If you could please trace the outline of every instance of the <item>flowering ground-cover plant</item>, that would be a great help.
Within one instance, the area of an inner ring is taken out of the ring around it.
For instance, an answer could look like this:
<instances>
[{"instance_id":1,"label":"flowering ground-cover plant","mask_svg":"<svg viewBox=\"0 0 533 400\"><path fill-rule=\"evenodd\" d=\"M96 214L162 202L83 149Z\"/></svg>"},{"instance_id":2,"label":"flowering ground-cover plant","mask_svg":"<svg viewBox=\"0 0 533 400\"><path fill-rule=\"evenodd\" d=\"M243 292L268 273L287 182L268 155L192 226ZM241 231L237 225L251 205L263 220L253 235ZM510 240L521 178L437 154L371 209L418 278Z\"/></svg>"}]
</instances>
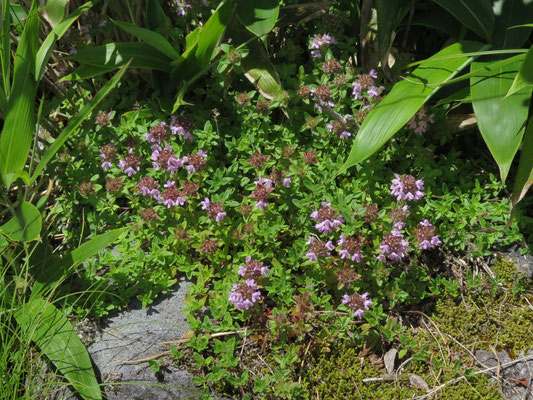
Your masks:
<instances>
[{"instance_id":1,"label":"flowering ground-cover plant","mask_svg":"<svg viewBox=\"0 0 533 400\"><path fill-rule=\"evenodd\" d=\"M245 84L226 94L218 83L210 81L189 100L196 107L184 107L174 116L155 111L156 98L128 102L110 98L106 109L85 126L80 140L54 164L60 172L60 193L54 209L56 235L64 235L66 246L88 225L93 233L134 222L136 226L123 241L79 270L75 285L93 288L85 307L78 301L73 311L83 316L90 310L99 317L137 297L146 305L172 286L183 273L193 282L187 301L188 323L198 335L189 342L188 354L204 374L199 383L223 381L233 388L284 397L284 391L296 393L299 387L287 370L303 353L302 343L311 338L335 334L361 345L377 335L390 342L396 337L388 316L394 310L440 294L447 271L431 261L444 249L451 252L466 249L484 255L494 242L508 243L521 238L517 219L503 234L486 229L505 221L508 204L498 195L502 188L491 171L479 173L484 159L461 158L462 139L446 135L438 110L424 110L405 127L405 135L396 139L376 158L343 175L337 175L358 127L386 90L376 71L356 71L335 47L341 39L323 32L309 38L308 65L288 64L279 71L287 92L279 99L268 100ZM211 346L202 334L234 330L245 327L262 333L255 344L272 349L280 368L253 378L234 356L238 345L234 338ZM128 98L131 90L124 84L122 98ZM284 382L272 389L268 382Z\"/></svg>"}]
</instances>

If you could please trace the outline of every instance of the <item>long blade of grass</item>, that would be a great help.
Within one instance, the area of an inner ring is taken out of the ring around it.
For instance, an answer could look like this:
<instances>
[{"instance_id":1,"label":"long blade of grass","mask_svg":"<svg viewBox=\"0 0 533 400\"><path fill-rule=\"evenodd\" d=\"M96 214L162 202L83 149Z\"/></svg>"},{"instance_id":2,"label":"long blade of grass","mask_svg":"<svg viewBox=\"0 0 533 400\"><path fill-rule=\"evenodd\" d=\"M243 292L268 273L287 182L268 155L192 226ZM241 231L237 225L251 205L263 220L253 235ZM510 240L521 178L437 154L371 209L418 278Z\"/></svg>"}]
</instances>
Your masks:
<instances>
[{"instance_id":1,"label":"long blade of grass","mask_svg":"<svg viewBox=\"0 0 533 400\"><path fill-rule=\"evenodd\" d=\"M523 61L510 89L506 96L506 97L511 95L515 93L525 87L533 85L533 46L531 46Z\"/></svg>"},{"instance_id":2,"label":"long blade of grass","mask_svg":"<svg viewBox=\"0 0 533 400\"><path fill-rule=\"evenodd\" d=\"M69 74L62 77L57 82L62 82L72 80L81 80L94 77L113 71L116 68L107 68L95 66L91 65L83 64Z\"/></svg>"},{"instance_id":3,"label":"long blade of grass","mask_svg":"<svg viewBox=\"0 0 533 400\"><path fill-rule=\"evenodd\" d=\"M13 83L7 106L4 124L0 140L0 178L6 184L6 175L11 172L17 172L24 168L30 151L35 121L34 104L37 87L34 75L35 61L39 36L39 18L36 11L38 3L34 0L16 51L13 73Z\"/></svg>"},{"instance_id":4,"label":"long blade of grass","mask_svg":"<svg viewBox=\"0 0 533 400\"><path fill-rule=\"evenodd\" d=\"M51 32L47 36L43 42L37 54L35 75L38 82L41 79L51 54L54 46L55 42L61 38L72 24L84 13L90 9L96 2L90 1L84 4L55 26Z\"/></svg>"},{"instance_id":5,"label":"long blade of grass","mask_svg":"<svg viewBox=\"0 0 533 400\"><path fill-rule=\"evenodd\" d=\"M471 69L477 69L485 67L485 71L471 78L470 82L472 102L479 129L488 148L498 165L502 181L505 181L513 159L521 143L525 128L529 109L529 104L532 91L532 87L525 87L509 97L505 97L512 85L514 77L521 64L517 62L496 68L492 68L493 61L477 61L472 63Z\"/></svg>"},{"instance_id":6,"label":"long blade of grass","mask_svg":"<svg viewBox=\"0 0 533 400\"><path fill-rule=\"evenodd\" d=\"M522 200L526 193L533 183L533 116L529 121L523 140L521 150L517 174L511 198L512 210L518 202Z\"/></svg>"},{"instance_id":7,"label":"long blade of grass","mask_svg":"<svg viewBox=\"0 0 533 400\"><path fill-rule=\"evenodd\" d=\"M9 0L2 0L1 16L2 20L0 34L0 50L1 76L2 80L1 84L1 88L3 92L4 103L6 103L10 93L10 74L11 69L10 44L11 42L9 33L11 20L10 15L10 4Z\"/></svg>"},{"instance_id":8,"label":"long blade of grass","mask_svg":"<svg viewBox=\"0 0 533 400\"><path fill-rule=\"evenodd\" d=\"M68 57L69 59L77 61L83 64L90 65L102 68L119 68L132 59L131 68L144 68L160 70L166 72L170 72L170 59L160 52L156 50L151 46L145 43L139 42L127 42L125 43L110 43L100 46L88 46L79 50L77 53Z\"/></svg>"},{"instance_id":9,"label":"long blade of grass","mask_svg":"<svg viewBox=\"0 0 533 400\"><path fill-rule=\"evenodd\" d=\"M32 175L30 182L33 183L40 175L50 160L69 137L76 131L79 126L87 117L92 111L118 83L124 74L129 65L129 61L108 81L84 107L71 121L69 125L57 138L43 155L41 160Z\"/></svg>"},{"instance_id":10,"label":"long blade of grass","mask_svg":"<svg viewBox=\"0 0 533 400\"><path fill-rule=\"evenodd\" d=\"M533 3L531 0L517 1L506 0L508 1L493 1L493 7L495 18L495 24L492 36L492 43L495 47L502 48L517 48L522 47L529 37L532 29L509 29L509 27L523 23L527 23L531 21L531 17L533 14Z\"/></svg>"},{"instance_id":11,"label":"long blade of grass","mask_svg":"<svg viewBox=\"0 0 533 400\"><path fill-rule=\"evenodd\" d=\"M348 168L368 158L381 148L397 131L401 129L420 108L440 87L431 85L433 84L445 82L453 77L473 60L469 57L449 58L433 60L450 55L478 50L484 45L478 42L464 42L451 45L433 56L426 62L421 65L405 80L396 83L390 93L373 109L369 113L362 125L355 139L350 153L339 173L343 172Z\"/></svg>"},{"instance_id":12,"label":"long blade of grass","mask_svg":"<svg viewBox=\"0 0 533 400\"><path fill-rule=\"evenodd\" d=\"M101 400L102 396L87 350L77 335L72 325L64 315L54 306L43 299L35 298L26 303L18 310L14 314L16 321L20 325L25 336L36 344L41 350L54 364L69 381L79 394L86 400Z\"/></svg>"},{"instance_id":13,"label":"long blade of grass","mask_svg":"<svg viewBox=\"0 0 533 400\"><path fill-rule=\"evenodd\" d=\"M461 22L466 27L488 42L491 41L495 21L495 17L491 2L488 0L432 0L446 10Z\"/></svg>"},{"instance_id":14,"label":"long blade of grass","mask_svg":"<svg viewBox=\"0 0 533 400\"><path fill-rule=\"evenodd\" d=\"M130 23L119 21L111 21L116 25L125 31L133 35L139 39L170 58L174 60L180 58L180 55L164 37L158 33L148 29L142 28Z\"/></svg>"}]
</instances>

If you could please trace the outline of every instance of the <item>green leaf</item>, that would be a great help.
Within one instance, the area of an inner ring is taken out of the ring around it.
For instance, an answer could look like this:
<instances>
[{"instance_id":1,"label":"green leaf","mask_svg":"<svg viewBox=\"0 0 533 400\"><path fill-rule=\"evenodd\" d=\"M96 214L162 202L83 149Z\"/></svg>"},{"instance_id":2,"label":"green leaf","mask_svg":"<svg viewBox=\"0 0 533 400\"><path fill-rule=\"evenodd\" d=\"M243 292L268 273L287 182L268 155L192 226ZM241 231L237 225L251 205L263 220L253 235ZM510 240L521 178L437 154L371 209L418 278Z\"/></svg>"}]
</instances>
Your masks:
<instances>
[{"instance_id":1,"label":"green leaf","mask_svg":"<svg viewBox=\"0 0 533 400\"><path fill-rule=\"evenodd\" d=\"M506 96L507 97L515 93L525 87L533 85L533 45L529 50L524 59L509 91Z\"/></svg>"},{"instance_id":2,"label":"green leaf","mask_svg":"<svg viewBox=\"0 0 533 400\"><path fill-rule=\"evenodd\" d=\"M529 121L524 135L516 178L511 199L512 208L514 208L519 201L524 197L526 193L533 183L533 156L532 158L533 150L533 116Z\"/></svg>"},{"instance_id":3,"label":"green leaf","mask_svg":"<svg viewBox=\"0 0 533 400\"><path fill-rule=\"evenodd\" d=\"M86 400L101 400L102 396L88 353L68 319L53 305L41 298L36 298L31 300L15 312L14 316L26 337L35 343L47 357L69 381L78 393Z\"/></svg>"},{"instance_id":4,"label":"green leaf","mask_svg":"<svg viewBox=\"0 0 533 400\"><path fill-rule=\"evenodd\" d=\"M67 11L69 0L46 0L44 7L40 10L43 16L51 26L54 29L65 17Z\"/></svg>"},{"instance_id":5,"label":"green leaf","mask_svg":"<svg viewBox=\"0 0 533 400\"><path fill-rule=\"evenodd\" d=\"M199 77L198 72L203 71L208 67L211 60L216 54L216 48L232 16L232 2L226 0L221 3L216 11L211 16L200 30L190 38L195 44L187 47L186 51L182 54L183 60L175 64L171 74L173 80L176 84L181 82L188 81L190 86L191 81Z\"/></svg>"},{"instance_id":6,"label":"green leaf","mask_svg":"<svg viewBox=\"0 0 533 400\"><path fill-rule=\"evenodd\" d=\"M159 0L146 0L146 7L145 11L147 19L147 25L150 29L154 30L159 29L165 30L171 27L171 23L160 4Z\"/></svg>"},{"instance_id":7,"label":"green leaf","mask_svg":"<svg viewBox=\"0 0 533 400\"><path fill-rule=\"evenodd\" d=\"M439 30L445 33L452 38L459 38L462 26L456 18L444 10L437 12L434 10L425 12L416 12L411 20L411 24L417 26L423 26Z\"/></svg>"},{"instance_id":8,"label":"green leaf","mask_svg":"<svg viewBox=\"0 0 533 400\"><path fill-rule=\"evenodd\" d=\"M69 137L76 131L79 126L89 115L92 111L118 83L124 74L129 65L129 61L109 80L83 108L78 115L71 119L70 123L66 129L59 135L43 155L31 177L32 184L40 175L50 160Z\"/></svg>"},{"instance_id":9,"label":"green leaf","mask_svg":"<svg viewBox=\"0 0 533 400\"><path fill-rule=\"evenodd\" d=\"M164 54L173 60L181 57L179 54L172 46L163 36L156 32L143 28L137 26L133 24L119 21L111 21L116 25L127 32L135 36L142 41L151 46L156 50Z\"/></svg>"},{"instance_id":10,"label":"green leaf","mask_svg":"<svg viewBox=\"0 0 533 400\"><path fill-rule=\"evenodd\" d=\"M495 47L502 48L518 48L522 47L529 37L532 29L508 29L512 26L530 22L533 14L533 0L522 0L518 1L506 0L493 1L493 8L496 19L492 37L492 42Z\"/></svg>"},{"instance_id":11,"label":"green leaf","mask_svg":"<svg viewBox=\"0 0 533 400\"><path fill-rule=\"evenodd\" d=\"M30 16L26 23L16 51L13 73L13 84L8 102L3 129L0 138L0 178L5 184L7 173L16 172L23 169L28 158L32 140L35 121L34 104L37 86L33 75L39 35L39 18L36 9L36 3L34 0Z\"/></svg>"},{"instance_id":12,"label":"green leaf","mask_svg":"<svg viewBox=\"0 0 533 400\"><path fill-rule=\"evenodd\" d=\"M263 44L257 40L254 41L248 44L249 54L240 62L246 77L264 97L270 100L274 98L283 91L280 81L279 76L275 67L272 63L264 48Z\"/></svg>"},{"instance_id":13,"label":"green leaf","mask_svg":"<svg viewBox=\"0 0 533 400\"><path fill-rule=\"evenodd\" d=\"M411 7L413 1L409 0L376 0L376 5L378 29L377 33L380 61L389 53L394 32L401 21L405 16Z\"/></svg>"},{"instance_id":14,"label":"green leaf","mask_svg":"<svg viewBox=\"0 0 533 400\"><path fill-rule=\"evenodd\" d=\"M94 237L90 240L71 252L64 255L62 259L42 269L41 273L36 275L36 280L34 284L30 298L37 298L44 295L44 289L51 288L63 278L67 276L68 271L72 270L91 257L96 255L120 237L129 228L119 228Z\"/></svg>"},{"instance_id":15,"label":"green leaf","mask_svg":"<svg viewBox=\"0 0 533 400\"><path fill-rule=\"evenodd\" d=\"M86 79L108 73L112 71L117 68L111 67L113 68L105 68L91 65L83 64L71 73L62 77L57 81L62 82L72 80L81 80Z\"/></svg>"},{"instance_id":16,"label":"green leaf","mask_svg":"<svg viewBox=\"0 0 533 400\"><path fill-rule=\"evenodd\" d=\"M493 61L477 61L471 64L471 70L483 68L483 72L478 72L470 81L472 102L479 129L488 148L498 165L502 181L506 179L511 164L521 142L527 119L532 88L528 87L522 89L511 96L505 97L511 86L515 75L521 64L517 62L496 68L492 67Z\"/></svg>"},{"instance_id":17,"label":"green leaf","mask_svg":"<svg viewBox=\"0 0 533 400\"><path fill-rule=\"evenodd\" d=\"M3 102L6 103L10 93L10 74L11 68L10 45L11 41L9 31L10 33L10 25L11 21L10 16L10 4L9 0L2 0L2 10L1 8L2 22L0 32L0 52L1 74L2 81L1 82L0 89L3 93ZM5 106L4 103L2 110Z\"/></svg>"},{"instance_id":18,"label":"green leaf","mask_svg":"<svg viewBox=\"0 0 533 400\"><path fill-rule=\"evenodd\" d=\"M491 3L489 0L432 0L453 15L466 27L489 42L491 41L493 28L495 23L495 17Z\"/></svg>"},{"instance_id":19,"label":"green leaf","mask_svg":"<svg viewBox=\"0 0 533 400\"><path fill-rule=\"evenodd\" d=\"M236 4L236 12L239 19L246 28L255 35L259 37L266 35L272 30L278 20L279 12L279 0L256 0L252 1L246 0L235 0Z\"/></svg>"},{"instance_id":20,"label":"green leaf","mask_svg":"<svg viewBox=\"0 0 533 400\"><path fill-rule=\"evenodd\" d=\"M103 68L119 68L133 58L131 65L132 68L144 68L160 70L166 72L170 72L170 59L146 43L138 42L128 42L124 43L110 43L100 46L88 46L81 49L75 54L68 57L68 58L79 62L85 64Z\"/></svg>"},{"instance_id":21,"label":"green leaf","mask_svg":"<svg viewBox=\"0 0 533 400\"><path fill-rule=\"evenodd\" d=\"M80 16L91 8L94 4L94 2L90 1L84 4L62 21L55 26L51 32L47 36L43 42L37 54L35 75L38 82L41 79L51 54L56 41L62 37L69 28Z\"/></svg>"},{"instance_id":22,"label":"green leaf","mask_svg":"<svg viewBox=\"0 0 533 400\"><path fill-rule=\"evenodd\" d=\"M477 42L463 42L454 44L439 52L422 64L405 80L396 83L389 94L373 109L369 113L355 138L351 151L340 172L344 172L348 168L368 158L381 148L397 131L401 129L420 108L440 87L435 85L448 81L470 63L472 59L468 57L458 57L446 58L449 56L479 50L483 45Z\"/></svg>"},{"instance_id":23,"label":"green leaf","mask_svg":"<svg viewBox=\"0 0 533 400\"><path fill-rule=\"evenodd\" d=\"M26 185L30 185L30 178L28 172L25 170L19 170L21 171L11 172L6 175L6 188L10 189L9 188L13 182L14 182L19 178L21 178Z\"/></svg>"},{"instance_id":24,"label":"green leaf","mask_svg":"<svg viewBox=\"0 0 533 400\"><path fill-rule=\"evenodd\" d=\"M42 222L41 215L37 208L28 202L23 202L17 210L15 210L15 215L10 220L0 227L0 231L13 241L26 242L34 240L38 238L42 227Z\"/></svg>"}]
</instances>

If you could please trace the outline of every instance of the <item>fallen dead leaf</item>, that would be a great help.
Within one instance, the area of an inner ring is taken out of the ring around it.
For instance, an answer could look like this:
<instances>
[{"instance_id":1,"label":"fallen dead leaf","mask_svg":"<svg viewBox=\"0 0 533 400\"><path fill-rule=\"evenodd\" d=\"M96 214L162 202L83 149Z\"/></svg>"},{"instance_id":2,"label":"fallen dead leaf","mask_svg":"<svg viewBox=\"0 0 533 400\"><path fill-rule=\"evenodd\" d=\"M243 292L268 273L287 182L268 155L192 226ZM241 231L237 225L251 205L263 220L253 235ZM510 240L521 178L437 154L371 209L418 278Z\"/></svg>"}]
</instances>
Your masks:
<instances>
[{"instance_id":1,"label":"fallen dead leaf","mask_svg":"<svg viewBox=\"0 0 533 400\"><path fill-rule=\"evenodd\" d=\"M384 356L384 363L388 374L392 374L394 371L395 362L396 356L398 352L396 348L391 348Z\"/></svg>"},{"instance_id":2,"label":"fallen dead leaf","mask_svg":"<svg viewBox=\"0 0 533 400\"><path fill-rule=\"evenodd\" d=\"M413 387L419 389L425 389L427 393L428 390L429 392L429 387L427 383L419 376L415 374L414 374L409 373L408 376L410 382Z\"/></svg>"}]
</instances>

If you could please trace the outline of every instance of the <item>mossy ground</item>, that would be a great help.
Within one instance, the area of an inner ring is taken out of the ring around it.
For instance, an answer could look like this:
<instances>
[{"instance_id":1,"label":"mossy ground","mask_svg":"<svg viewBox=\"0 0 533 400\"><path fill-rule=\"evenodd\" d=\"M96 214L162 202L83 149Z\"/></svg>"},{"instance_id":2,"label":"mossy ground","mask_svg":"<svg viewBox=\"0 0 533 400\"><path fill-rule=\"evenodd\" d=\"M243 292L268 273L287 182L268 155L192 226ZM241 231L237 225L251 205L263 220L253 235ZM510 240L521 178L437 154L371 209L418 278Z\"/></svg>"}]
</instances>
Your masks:
<instances>
[{"instance_id":1,"label":"mossy ground","mask_svg":"<svg viewBox=\"0 0 533 400\"><path fill-rule=\"evenodd\" d=\"M516 274L513 263L499 258L491 269L497 278L493 280L482 274L462 287L458 295L447 294L437 300L431 317L421 317L418 327L412 327L398 338L399 343L389 343L383 345L407 350L401 359L396 361L396 366L406 360L406 364L396 380L386 380L363 382L364 378L378 378L386 374L381 355L368 355L359 348L351 347L347 341L334 346L330 352L318 352L310 363L303 380L303 399L408 399L426 394L425 389L415 389L409 380L409 374L415 374L421 377L431 389L454 380L459 380L446 385L431 397L449 400L460 399L502 399L497 386L485 376L476 373L473 354L478 349L507 350L512 358L521 351L533 348L533 336L531 330L533 320L531 284Z\"/></svg>"}]
</instances>

